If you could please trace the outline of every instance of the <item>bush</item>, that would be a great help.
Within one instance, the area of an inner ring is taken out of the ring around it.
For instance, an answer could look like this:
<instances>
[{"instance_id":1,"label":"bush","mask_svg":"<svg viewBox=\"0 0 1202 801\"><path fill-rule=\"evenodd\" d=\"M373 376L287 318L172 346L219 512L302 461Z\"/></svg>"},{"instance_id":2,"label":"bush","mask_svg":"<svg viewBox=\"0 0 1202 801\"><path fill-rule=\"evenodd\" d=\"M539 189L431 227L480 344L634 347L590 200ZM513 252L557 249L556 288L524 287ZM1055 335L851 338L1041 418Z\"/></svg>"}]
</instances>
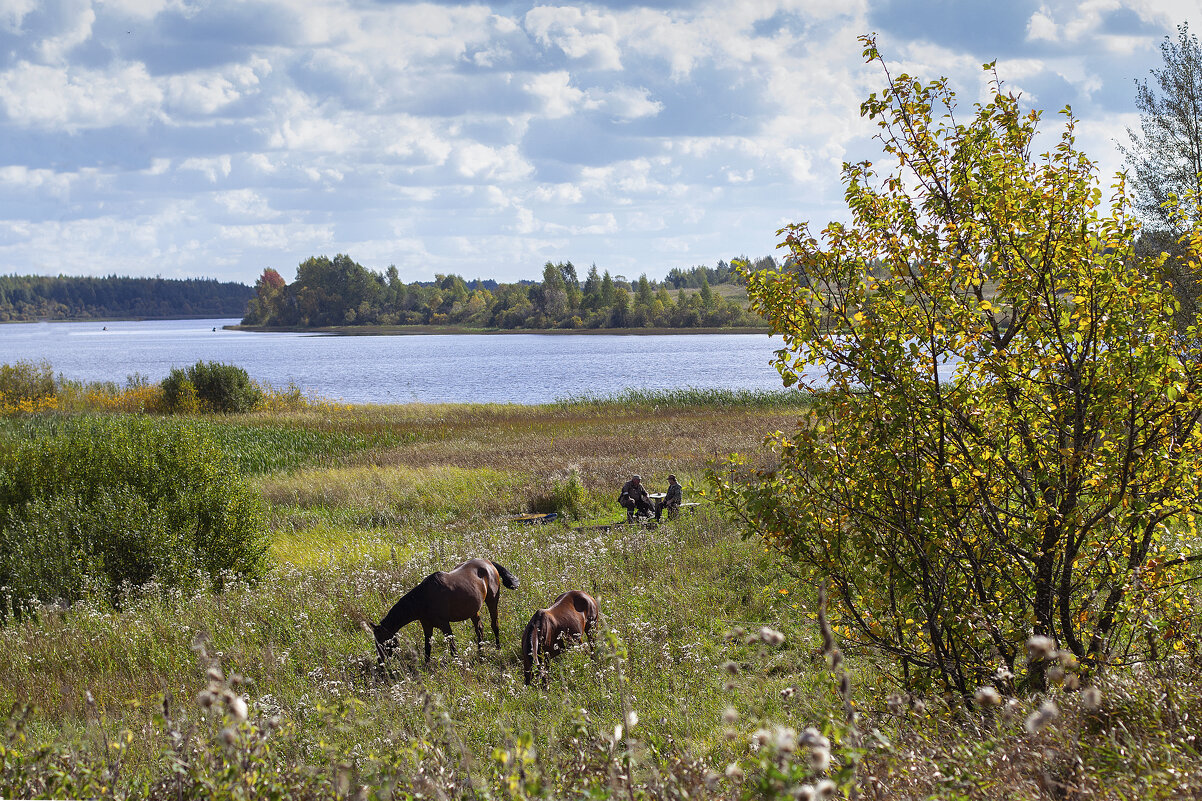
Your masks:
<instances>
[{"instance_id":1,"label":"bush","mask_svg":"<svg viewBox=\"0 0 1202 801\"><path fill-rule=\"evenodd\" d=\"M23 360L11 365L5 364L0 365L0 413L11 411L33 411L54 407L56 402L56 387L51 366L48 362L37 362Z\"/></svg>"},{"instance_id":2,"label":"bush","mask_svg":"<svg viewBox=\"0 0 1202 801\"><path fill-rule=\"evenodd\" d=\"M167 586L193 587L203 583L218 584L226 570L252 578L264 572L267 543L263 502L230 467L221 450L192 431L159 427L147 419L67 419L52 434L0 443L0 584L16 609L29 600L73 602L99 591L115 601L124 584L140 585L154 579ZM7 610L0 608L0 620L7 616Z\"/></svg>"},{"instance_id":3,"label":"bush","mask_svg":"<svg viewBox=\"0 0 1202 801\"><path fill-rule=\"evenodd\" d=\"M262 391L254 384L245 370L237 366L214 362L199 362L185 369L173 368L162 384L168 408L172 411L190 412L199 410L232 413L251 411L262 398Z\"/></svg>"}]
</instances>

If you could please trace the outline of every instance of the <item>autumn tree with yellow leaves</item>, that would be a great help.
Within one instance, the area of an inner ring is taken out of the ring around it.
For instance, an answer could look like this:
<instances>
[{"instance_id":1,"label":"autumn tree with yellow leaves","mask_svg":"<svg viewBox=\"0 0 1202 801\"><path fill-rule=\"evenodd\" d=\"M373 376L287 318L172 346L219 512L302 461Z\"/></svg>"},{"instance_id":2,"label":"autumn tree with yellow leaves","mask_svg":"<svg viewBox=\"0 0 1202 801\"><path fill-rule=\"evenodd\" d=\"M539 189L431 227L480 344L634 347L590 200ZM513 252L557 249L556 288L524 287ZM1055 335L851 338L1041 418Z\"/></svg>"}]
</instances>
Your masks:
<instances>
[{"instance_id":1,"label":"autumn tree with yellow leaves","mask_svg":"<svg viewBox=\"0 0 1202 801\"><path fill-rule=\"evenodd\" d=\"M823 376L812 391L813 416L766 441L777 457L774 469L753 471L736 456L719 479L719 500L743 518L748 531L788 555L807 576L830 583L832 612L847 639L892 655L899 682L915 690L948 690L969 697L979 684L1043 685L1043 663L1027 657L1025 644L1032 635L1051 637L1084 677L1104 666L1188 646L1192 614L1178 595L1191 575L1197 533L1194 514L1202 471L1202 400L1194 329L1181 336L1173 327L1174 302L1159 258L1140 259L1134 250L1138 227L1121 175L1107 199L1098 187L1095 164L1074 145L1075 119L1065 108L1063 130L1048 152L1034 156L1039 112L1024 112L987 64L993 97L962 120L946 80L923 83L910 75L891 76L871 37L864 37L866 59L884 69L889 88L863 102L862 114L877 123L889 171L866 162L843 166L849 224L831 223L816 234L804 222L781 230L790 257L785 268L747 272L752 305L784 340L776 364L786 385L797 384L807 366ZM1196 263L1202 240L1196 228L1182 242Z\"/></svg>"}]
</instances>

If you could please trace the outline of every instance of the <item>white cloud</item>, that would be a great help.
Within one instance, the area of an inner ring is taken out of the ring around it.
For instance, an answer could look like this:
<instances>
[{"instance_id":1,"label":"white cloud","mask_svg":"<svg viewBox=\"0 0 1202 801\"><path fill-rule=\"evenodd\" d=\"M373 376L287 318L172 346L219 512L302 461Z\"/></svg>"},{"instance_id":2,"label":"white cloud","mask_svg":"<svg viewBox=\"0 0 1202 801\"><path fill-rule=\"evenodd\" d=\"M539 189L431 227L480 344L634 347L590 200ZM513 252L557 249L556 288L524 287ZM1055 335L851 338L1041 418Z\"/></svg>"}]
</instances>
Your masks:
<instances>
[{"instance_id":1,"label":"white cloud","mask_svg":"<svg viewBox=\"0 0 1202 801\"><path fill-rule=\"evenodd\" d=\"M240 189L214 193L213 199L223 209L233 215L246 218L250 220L267 220L277 218L281 216L279 211L272 209L267 199L258 192L251 189Z\"/></svg>"},{"instance_id":2,"label":"white cloud","mask_svg":"<svg viewBox=\"0 0 1202 801\"><path fill-rule=\"evenodd\" d=\"M543 116L550 118L564 117L574 112L585 96L584 92L570 85L570 75L565 70L534 75L525 85L525 89L541 101Z\"/></svg>"},{"instance_id":3,"label":"white cloud","mask_svg":"<svg viewBox=\"0 0 1202 801\"><path fill-rule=\"evenodd\" d=\"M589 93L587 107L598 109L622 120L628 120L656 116L664 108L663 103L651 99L646 88L619 86L612 90Z\"/></svg>"},{"instance_id":4,"label":"white cloud","mask_svg":"<svg viewBox=\"0 0 1202 801\"><path fill-rule=\"evenodd\" d=\"M22 62L0 75L0 103L9 119L21 127L62 129L71 133L84 129L121 125L141 126L158 117L164 93L151 78L142 64L124 64L104 72L86 69L51 67Z\"/></svg>"},{"instance_id":5,"label":"white cloud","mask_svg":"<svg viewBox=\"0 0 1202 801\"><path fill-rule=\"evenodd\" d=\"M231 158L228 154L223 156L206 158L194 157L183 160L180 165L181 170L191 170L201 173L211 183L217 183L219 179L229 177L232 169Z\"/></svg>"},{"instance_id":6,"label":"white cloud","mask_svg":"<svg viewBox=\"0 0 1202 801\"><path fill-rule=\"evenodd\" d=\"M618 43L619 25L615 16L591 8L538 6L532 9L524 16L525 29L544 45L557 47L566 55L575 60L588 62L594 68L608 70L618 70L622 68L621 49Z\"/></svg>"},{"instance_id":7,"label":"white cloud","mask_svg":"<svg viewBox=\"0 0 1202 801\"><path fill-rule=\"evenodd\" d=\"M1045 6L1041 6L1039 10L1033 13L1027 23L1027 40L1042 40L1056 42L1059 38L1059 31L1049 9Z\"/></svg>"},{"instance_id":8,"label":"white cloud","mask_svg":"<svg viewBox=\"0 0 1202 801\"><path fill-rule=\"evenodd\" d=\"M16 33L20 33L25 17L36 9L38 5L38 0L0 0L0 28Z\"/></svg>"},{"instance_id":9,"label":"white cloud","mask_svg":"<svg viewBox=\"0 0 1202 801\"><path fill-rule=\"evenodd\" d=\"M527 177L533 172L533 168L521 155L516 146L511 145L499 148L473 142L461 145L455 155L457 172L463 177L471 179L507 182Z\"/></svg>"}]
</instances>

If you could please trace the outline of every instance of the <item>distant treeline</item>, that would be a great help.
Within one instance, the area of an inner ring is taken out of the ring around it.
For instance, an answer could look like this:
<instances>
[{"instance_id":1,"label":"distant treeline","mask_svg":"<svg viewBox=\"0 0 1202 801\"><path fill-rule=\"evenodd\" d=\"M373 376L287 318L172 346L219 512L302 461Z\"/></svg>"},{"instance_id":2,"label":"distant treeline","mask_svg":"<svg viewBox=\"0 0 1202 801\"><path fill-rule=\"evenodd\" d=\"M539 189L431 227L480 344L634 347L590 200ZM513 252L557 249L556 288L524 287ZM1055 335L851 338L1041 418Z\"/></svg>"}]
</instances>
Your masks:
<instances>
[{"instance_id":1,"label":"distant treeline","mask_svg":"<svg viewBox=\"0 0 1202 801\"><path fill-rule=\"evenodd\" d=\"M288 285L276 270L267 268L257 282L243 324L256 326L311 327L354 325L453 325L474 328L505 329L691 327L764 326L762 319L712 290L713 285L738 281L738 274L729 264L672 271L663 282L650 282L645 275L634 281L600 272L594 264L581 280L572 262L546 263L541 282L498 283L494 281L468 280L456 275L439 275L434 282L402 283L394 266L381 274L365 268L344 254L333 257L313 257L299 265L295 281ZM772 256L754 261L756 269L776 266Z\"/></svg>"},{"instance_id":2,"label":"distant treeline","mask_svg":"<svg viewBox=\"0 0 1202 801\"><path fill-rule=\"evenodd\" d=\"M149 318L192 317L237 317L243 315L255 291L244 284L206 279L175 279L120 277L18 276L0 276L0 321L28 321L42 319Z\"/></svg>"}]
</instances>

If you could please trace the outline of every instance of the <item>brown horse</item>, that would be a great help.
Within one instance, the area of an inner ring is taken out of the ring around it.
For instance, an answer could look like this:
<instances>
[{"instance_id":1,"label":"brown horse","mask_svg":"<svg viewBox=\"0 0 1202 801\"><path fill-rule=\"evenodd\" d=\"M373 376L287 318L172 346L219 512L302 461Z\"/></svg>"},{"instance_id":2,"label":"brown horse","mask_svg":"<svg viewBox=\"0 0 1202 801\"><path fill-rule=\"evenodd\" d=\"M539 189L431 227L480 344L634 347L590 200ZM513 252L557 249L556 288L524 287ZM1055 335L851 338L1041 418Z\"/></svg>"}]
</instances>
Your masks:
<instances>
[{"instance_id":1,"label":"brown horse","mask_svg":"<svg viewBox=\"0 0 1202 801\"><path fill-rule=\"evenodd\" d=\"M504 567L490 560L477 558L466 561L448 572L439 571L428 576L399 600L377 625L371 625L381 662L390 658L395 647L395 635L402 627L415 620L421 621L424 631L426 664L431 656L431 640L434 628L440 629L448 639L451 653L456 653L450 623L471 619L476 633L478 648L482 648L483 630L479 613L482 605L488 606L493 630L499 650L498 602L501 583L512 589L518 586L517 579Z\"/></svg>"},{"instance_id":2,"label":"brown horse","mask_svg":"<svg viewBox=\"0 0 1202 801\"><path fill-rule=\"evenodd\" d=\"M598 619L598 609L595 600L587 593L577 590L572 590L559 595L550 607L536 611L523 632L522 641L522 653L526 684L531 685L534 670L537 669L544 679L547 660L556 655L565 647L587 636L592 641L591 633Z\"/></svg>"}]
</instances>

